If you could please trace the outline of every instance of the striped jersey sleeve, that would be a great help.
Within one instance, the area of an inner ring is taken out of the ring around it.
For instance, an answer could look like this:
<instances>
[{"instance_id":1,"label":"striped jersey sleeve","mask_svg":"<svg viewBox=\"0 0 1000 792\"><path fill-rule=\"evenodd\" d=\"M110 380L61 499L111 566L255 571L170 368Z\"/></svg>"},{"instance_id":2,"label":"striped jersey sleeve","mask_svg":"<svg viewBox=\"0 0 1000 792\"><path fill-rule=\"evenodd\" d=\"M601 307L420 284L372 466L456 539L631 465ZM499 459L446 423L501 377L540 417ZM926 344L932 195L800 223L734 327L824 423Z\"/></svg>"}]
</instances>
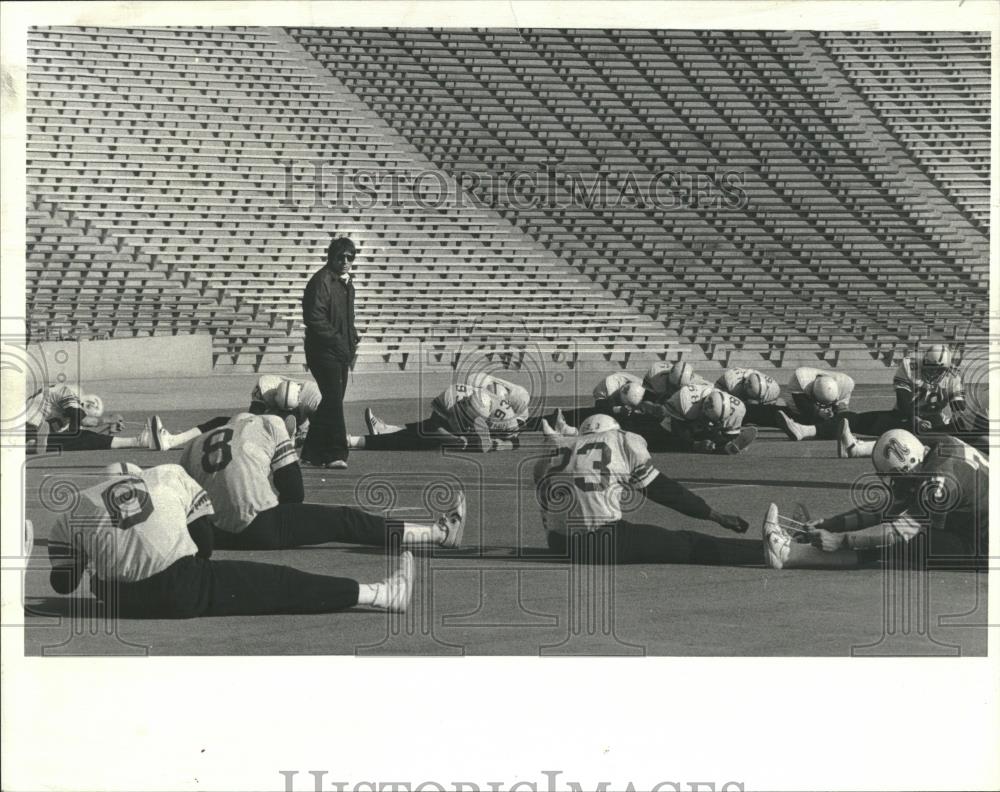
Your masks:
<instances>
[{"instance_id":1,"label":"striped jersey sleeve","mask_svg":"<svg viewBox=\"0 0 1000 792\"><path fill-rule=\"evenodd\" d=\"M283 467L298 462L298 458L294 446L283 421L275 416L262 416L266 430L275 445L271 456L270 469L273 472Z\"/></svg>"}]
</instances>

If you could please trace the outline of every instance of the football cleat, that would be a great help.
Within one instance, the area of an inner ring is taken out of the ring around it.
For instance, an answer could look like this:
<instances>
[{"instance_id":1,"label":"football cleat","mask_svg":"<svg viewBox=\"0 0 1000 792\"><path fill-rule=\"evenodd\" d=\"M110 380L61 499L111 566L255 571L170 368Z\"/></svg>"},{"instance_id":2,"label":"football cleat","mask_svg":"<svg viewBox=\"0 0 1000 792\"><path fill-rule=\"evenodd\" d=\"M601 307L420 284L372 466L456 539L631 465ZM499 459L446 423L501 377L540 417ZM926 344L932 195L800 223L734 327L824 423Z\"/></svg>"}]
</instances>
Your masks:
<instances>
[{"instance_id":1,"label":"football cleat","mask_svg":"<svg viewBox=\"0 0 1000 792\"><path fill-rule=\"evenodd\" d=\"M466 501L464 493L459 490L454 501L444 513L438 519L435 525L444 531L444 538L438 542L439 546L447 548L454 548L460 546L464 532L466 512Z\"/></svg>"},{"instance_id":2,"label":"football cleat","mask_svg":"<svg viewBox=\"0 0 1000 792\"><path fill-rule=\"evenodd\" d=\"M732 455L740 454L748 447L752 444L757 437L758 431L756 427L750 426L748 427L742 427L738 437L726 443L725 448L726 453Z\"/></svg>"},{"instance_id":3,"label":"football cleat","mask_svg":"<svg viewBox=\"0 0 1000 792\"><path fill-rule=\"evenodd\" d=\"M561 409L557 409L555 421L555 430L560 434L566 436L575 436L579 433L576 427L569 425L564 416Z\"/></svg>"},{"instance_id":4,"label":"football cleat","mask_svg":"<svg viewBox=\"0 0 1000 792\"><path fill-rule=\"evenodd\" d=\"M414 558L412 552L405 551L400 554L399 565L394 573L380 583L375 584L377 589L373 607L391 612L404 613L410 604L413 590L414 568Z\"/></svg>"},{"instance_id":5,"label":"football cleat","mask_svg":"<svg viewBox=\"0 0 1000 792\"><path fill-rule=\"evenodd\" d=\"M777 412L782 421L784 430L790 439L797 441L805 440L807 435L803 426L795 421L785 413L779 410Z\"/></svg>"},{"instance_id":6,"label":"football cleat","mask_svg":"<svg viewBox=\"0 0 1000 792\"><path fill-rule=\"evenodd\" d=\"M885 433L876 441L872 454L873 463L876 470L881 474L908 473L914 471L923 461L929 449L922 444L914 435L904 429L894 429Z\"/></svg>"},{"instance_id":7,"label":"football cleat","mask_svg":"<svg viewBox=\"0 0 1000 792\"><path fill-rule=\"evenodd\" d=\"M552 426L548 423L546 419L542 418L540 422L540 428L544 436L549 437L558 437L561 433L552 428Z\"/></svg>"},{"instance_id":8,"label":"football cleat","mask_svg":"<svg viewBox=\"0 0 1000 792\"><path fill-rule=\"evenodd\" d=\"M792 538L789 532L782 528L779 522L778 508L773 502L769 507L765 516L762 528L763 536L764 560L767 567L778 570L782 569L789 557L791 550Z\"/></svg>"},{"instance_id":9,"label":"football cleat","mask_svg":"<svg viewBox=\"0 0 1000 792\"><path fill-rule=\"evenodd\" d=\"M874 441L860 441L855 438L846 418L842 418L838 424L837 445L838 457L842 459L855 458L864 458L872 456Z\"/></svg>"},{"instance_id":10,"label":"football cleat","mask_svg":"<svg viewBox=\"0 0 1000 792\"><path fill-rule=\"evenodd\" d=\"M373 412L370 408L366 407L364 411L364 421L369 435L373 436L381 434L379 430L380 426L383 422L375 416Z\"/></svg>"},{"instance_id":11,"label":"football cleat","mask_svg":"<svg viewBox=\"0 0 1000 792\"><path fill-rule=\"evenodd\" d=\"M153 450L162 451L170 450L173 446L173 438L163 425L162 420L156 415L152 415L145 423L137 438L138 444L142 447L148 448Z\"/></svg>"},{"instance_id":12,"label":"football cleat","mask_svg":"<svg viewBox=\"0 0 1000 792\"><path fill-rule=\"evenodd\" d=\"M613 417L602 414L594 414L585 419L580 425L579 430L580 435L594 434L611 430L620 429L620 425Z\"/></svg>"}]
</instances>

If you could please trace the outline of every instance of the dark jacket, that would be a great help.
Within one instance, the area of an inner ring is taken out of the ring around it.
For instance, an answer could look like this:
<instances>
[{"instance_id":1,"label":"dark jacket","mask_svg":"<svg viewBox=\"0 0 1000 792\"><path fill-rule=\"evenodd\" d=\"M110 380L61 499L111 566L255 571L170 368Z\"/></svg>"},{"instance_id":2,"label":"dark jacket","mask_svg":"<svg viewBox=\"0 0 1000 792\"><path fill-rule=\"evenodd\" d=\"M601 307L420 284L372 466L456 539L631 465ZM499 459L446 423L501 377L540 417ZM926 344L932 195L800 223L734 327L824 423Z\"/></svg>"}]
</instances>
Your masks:
<instances>
[{"instance_id":1,"label":"dark jacket","mask_svg":"<svg viewBox=\"0 0 1000 792\"><path fill-rule=\"evenodd\" d=\"M303 319L306 326L305 343L308 352L328 352L347 364L353 359L360 338L355 328L354 311L355 288L352 282L344 283L329 266L324 266L313 275L306 287L302 301Z\"/></svg>"}]
</instances>

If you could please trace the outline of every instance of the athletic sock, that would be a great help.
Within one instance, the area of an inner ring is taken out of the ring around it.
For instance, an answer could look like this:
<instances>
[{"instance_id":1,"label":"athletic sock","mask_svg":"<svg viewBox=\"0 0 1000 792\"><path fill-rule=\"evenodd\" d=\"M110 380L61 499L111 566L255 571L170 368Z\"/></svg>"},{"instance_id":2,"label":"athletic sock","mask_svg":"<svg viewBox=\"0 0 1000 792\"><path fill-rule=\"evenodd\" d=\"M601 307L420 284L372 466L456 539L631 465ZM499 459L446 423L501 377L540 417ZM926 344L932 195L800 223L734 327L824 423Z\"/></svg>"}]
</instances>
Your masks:
<instances>
[{"instance_id":1,"label":"athletic sock","mask_svg":"<svg viewBox=\"0 0 1000 792\"><path fill-rule=\"evenodd\" d=\"M442 533L440 528L434 524L424 524L408 522L402 522L403 528L402 540L403 544L414 545L422 545L437 544L442 537L438 535Z\"/></svg>"},{"instance_id":2,"label":"athletic sock","mask_svg":"<svg viewBox=\"0 0 1000 792\"><path fill-rule=\"evenodd\" d=\"M171 445L174 447L178 447L200 436L203 433L199 427L194 427L181 433L171 435Z\"/></svg>"},{"instance_id":3,"label":"athletic sock","mask_svg":"<svg viewBox=\"0 0 1000 792\"><path fill-rule=\"evenodd\" d=\"M788 558L783 562L783 568L819 568L840 569L857 567L859 563L858 553L854 550L842 549L832 552L825 551L810 544L794 542L790 545Z\"/></svg>"}]
</instances>

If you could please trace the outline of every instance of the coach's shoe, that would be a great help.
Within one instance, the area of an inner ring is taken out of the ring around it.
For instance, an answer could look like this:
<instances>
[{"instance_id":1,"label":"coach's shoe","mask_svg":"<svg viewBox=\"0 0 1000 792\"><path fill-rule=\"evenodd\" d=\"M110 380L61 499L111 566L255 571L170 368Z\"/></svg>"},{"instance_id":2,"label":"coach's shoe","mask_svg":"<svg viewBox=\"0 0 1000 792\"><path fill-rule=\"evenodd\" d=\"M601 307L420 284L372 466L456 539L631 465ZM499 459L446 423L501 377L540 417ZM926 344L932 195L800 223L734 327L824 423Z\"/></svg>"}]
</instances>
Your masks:
<instances>
[{"instance_id":1,"label":"coach's shoe","mask_svg":"<svg viewBox=\"0 0 1000 792\"><path fill-rule=\"evenodd\" d=\"M463 491L459 491L453 501L438 519L435 525L443 533L443 537L438 542L438 546L446 548L454 548L460 546L464 532L466 512L466 499Z\"/></svg>"},{"instance_id":2,"label":"coach's shoe","mask_svg":"<svg viewBox=\"0 0 1000 792\"><path fill-rule=\"evenodd\" d=\"M332 460L321 466L329 469L344 470L348 469L348 464L346 460Z\"/></svg>"},{"instance_id":3,"label":"coach's shoe","mask_svg":"<svg viewBox=\"0 0 1000 792\"><path fill-rule=\"evenodd\" d=\"M778 570L782 569L790 554L792 541L791 535L780 526L778 519L778 508L773 502L769 507L765 516L762 529L763 535L764 558L766 566Z\"/></svg>"},{"instance_id":4,"label":"coach's shoe","mask_svg":"<svg viewBox=\"0 0 1000 792\"><path fill-rule=\"evenodd\" d=\"M138 446L150 449L160 451L170 450L173 446L173 437L165 428L159 416L154 415L145 421L145 423L137 438Z\"/></svg>"},{"instance_id":5,"label":"coach's shoe","mask_svg":"<svg viewBox=\"0 0 1000 792\"><path fill-rule=\"evenodd\" d=\"M375 608L392 612L402 613L406 611L410 603L413 590L414 568L414 558L412 552L405 551L400 554L399 565L395 572L376 586L375 600L373 604Z\"/></svg>"}]
</instances>

